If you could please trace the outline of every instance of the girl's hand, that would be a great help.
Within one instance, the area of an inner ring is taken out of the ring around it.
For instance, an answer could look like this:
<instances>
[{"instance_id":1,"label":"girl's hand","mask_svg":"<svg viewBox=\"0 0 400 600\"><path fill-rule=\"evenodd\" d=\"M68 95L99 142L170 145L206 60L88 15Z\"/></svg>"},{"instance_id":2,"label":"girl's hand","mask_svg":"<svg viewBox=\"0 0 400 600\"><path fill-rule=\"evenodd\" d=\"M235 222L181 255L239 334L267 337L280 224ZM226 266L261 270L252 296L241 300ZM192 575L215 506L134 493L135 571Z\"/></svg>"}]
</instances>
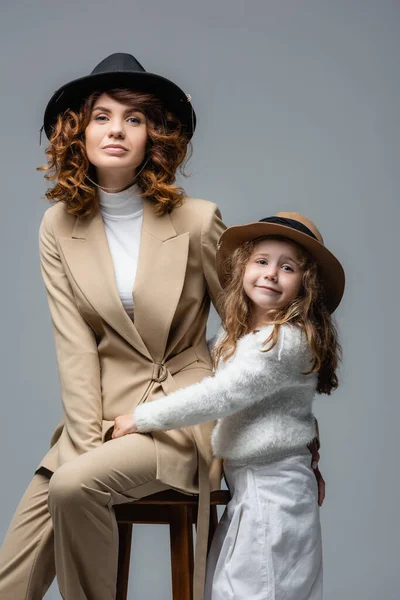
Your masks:
<instances>
[{"instance_id":1,"label":"girl's hand","mask_svg":"<svg viewBox=\"0 0 400 600\"><path fill-rule=\"evenodd\" d=\"M325 481L318 467L318 465L314 470L315 476L317 480L318 488L318 503L319 507L321 507L324 501L325 497L325 490L326 486Z\"/></svg>"},{"instance_id":2,"label":"girl's hand","mask_svg":"<svg viewBox=\"0 0 400 600\"><path fill-rule=\"evenodd\" d=\"M134 416L131 414L123 415L116 418L114 424L114 429L112 435L113 439L121 437L128 434L132 434L138 432Z\"/></svg>"},{"instance_id":3,"label":"girl's hand","mask_svg":"<svg viewBox=\"0 0 400 600\"><path fill-rule=\"evenodd\" d=\"M325 481L319 469L318 464L320 458L319 449L320 448L319 439L316 437L308 446L312 456L312 468L314 472L317 481L318 487L318 505L321 507L325 498L325 488L326 486Z\"/></svg>"}]
</instances>

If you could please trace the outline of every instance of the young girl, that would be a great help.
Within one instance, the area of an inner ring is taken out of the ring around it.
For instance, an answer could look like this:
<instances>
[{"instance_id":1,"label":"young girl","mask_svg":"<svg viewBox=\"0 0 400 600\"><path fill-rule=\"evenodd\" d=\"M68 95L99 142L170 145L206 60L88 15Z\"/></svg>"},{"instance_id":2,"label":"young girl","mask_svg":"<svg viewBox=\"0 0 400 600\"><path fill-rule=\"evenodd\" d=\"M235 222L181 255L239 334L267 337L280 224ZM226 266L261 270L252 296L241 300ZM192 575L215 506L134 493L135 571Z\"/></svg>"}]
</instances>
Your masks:
<instances>
[{"instance_id":1,"label":"young girl","mask_svg":"<svg viewBox=\"0 0 400 600\"><path fill-rule=\"evenodd\" d=\"M314 438L313 397L315 392L330 394L338 385L336 373L340 349L331 315L340 302L344 288L344 272L339 262L325 247L320 233L311 221L297 213L280 213L259 222L230 228L222 234L217 255L217 272L223 288L222 301L223 332L212 351L217 367L215 375L160 400L140 405L135 410L130 432L147 432L157 429L173 429L219 419L212 435L213 452L224 459L224 470L232 498L217 529L208 559L206 593L207 600L322 600L322 553L317 488L306 445ZM125 435L124 424L116 421L114 436Z\"/></svg>"}]
</instances>

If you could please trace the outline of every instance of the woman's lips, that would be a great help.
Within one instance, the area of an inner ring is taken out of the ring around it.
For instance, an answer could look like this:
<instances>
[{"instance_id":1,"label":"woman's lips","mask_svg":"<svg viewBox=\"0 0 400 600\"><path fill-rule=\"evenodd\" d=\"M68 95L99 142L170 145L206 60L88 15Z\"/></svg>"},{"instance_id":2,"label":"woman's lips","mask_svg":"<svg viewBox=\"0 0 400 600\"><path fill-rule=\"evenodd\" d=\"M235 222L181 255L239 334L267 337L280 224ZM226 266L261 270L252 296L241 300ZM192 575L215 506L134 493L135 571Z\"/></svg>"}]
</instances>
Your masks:
<instances>
[{"instance_id":1,"label":"woman's lips","mask_svg":"<svg viewBox=\"0 0 400 600\"><path fill-rule=\"evenodd\" d=\"M127 149L123 147L119 146L108 146L103 148L104 151L111 154L121 154L127 152Z\"/></svg>"}]
</instances>

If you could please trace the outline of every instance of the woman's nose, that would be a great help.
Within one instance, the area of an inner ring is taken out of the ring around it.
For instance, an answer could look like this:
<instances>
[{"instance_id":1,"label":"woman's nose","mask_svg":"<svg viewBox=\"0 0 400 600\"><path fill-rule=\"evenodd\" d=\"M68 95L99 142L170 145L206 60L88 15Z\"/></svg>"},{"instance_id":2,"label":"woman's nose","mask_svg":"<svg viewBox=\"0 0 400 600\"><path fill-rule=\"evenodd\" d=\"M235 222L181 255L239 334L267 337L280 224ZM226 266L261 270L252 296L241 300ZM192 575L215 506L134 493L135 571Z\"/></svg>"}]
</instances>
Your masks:
<instances>
[{"instance_id":1,"label":"woman's nose","mask_svg":"<svg viewBox=\"0 0 400 600\"><path fill-rule=\"evenodd\" d=\"M125 132L124 128L123 123L118 121L113 121L115 122L112 122L110 127L109 134L110 137L124 138L125 136Z\"/></svg>"}]
</instances>

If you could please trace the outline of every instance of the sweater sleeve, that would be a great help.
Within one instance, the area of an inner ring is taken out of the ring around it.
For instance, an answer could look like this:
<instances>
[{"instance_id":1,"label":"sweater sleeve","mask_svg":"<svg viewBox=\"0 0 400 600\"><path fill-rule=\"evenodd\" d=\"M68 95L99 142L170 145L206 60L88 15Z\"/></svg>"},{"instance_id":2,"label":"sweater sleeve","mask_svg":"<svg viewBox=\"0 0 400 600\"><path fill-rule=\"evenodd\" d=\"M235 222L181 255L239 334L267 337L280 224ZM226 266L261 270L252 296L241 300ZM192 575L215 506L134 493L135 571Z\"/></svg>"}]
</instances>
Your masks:
<instances>
[{"instance_id":1,"label":"sweater sleeve","mask_svg":"<svg viewBox=\"0 0 400 600\"><path fill-rule=\"evenodd\" d=\"M239 343L235 356L227 365L217 371L214 377L207 377L200 382L179 390L164 398L140 405L135 410L134 414L139 433L159 429L175 429L213 420L233 414L263 400L268 401L268 397L279 389L292 385L299 375L298 361L294 359L298 352L302 332L298 328L282 327L278 342L272 350L263 353L262 343L270 334L272 328L263 328L262 333L250 334Z\"/></svg>"}]
</instances>

